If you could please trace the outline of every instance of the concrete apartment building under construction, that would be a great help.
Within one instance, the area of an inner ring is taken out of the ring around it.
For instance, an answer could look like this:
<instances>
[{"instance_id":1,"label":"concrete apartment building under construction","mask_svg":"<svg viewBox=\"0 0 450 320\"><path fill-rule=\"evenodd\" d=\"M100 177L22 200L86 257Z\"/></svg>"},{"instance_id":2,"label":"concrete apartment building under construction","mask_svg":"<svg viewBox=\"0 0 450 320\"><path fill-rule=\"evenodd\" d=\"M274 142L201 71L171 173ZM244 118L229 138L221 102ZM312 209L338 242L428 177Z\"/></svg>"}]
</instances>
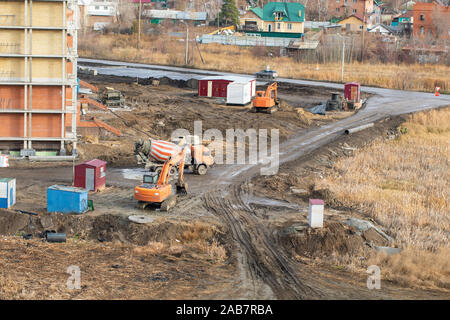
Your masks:
<instances>
[{"instance_id":1,"label":"concrete apartment building under construction","mask_svg":"<svg viewBox=\"0 0 450 320\"><path fill-rule=\"evenodd\" d=\"M12 156L31 156L66 155L66 144L71 142L76 154L77 125L77 40L76 15L77 0L1 0L0 5L0 153L8 153Z\"/></svg>"}]
</instances>

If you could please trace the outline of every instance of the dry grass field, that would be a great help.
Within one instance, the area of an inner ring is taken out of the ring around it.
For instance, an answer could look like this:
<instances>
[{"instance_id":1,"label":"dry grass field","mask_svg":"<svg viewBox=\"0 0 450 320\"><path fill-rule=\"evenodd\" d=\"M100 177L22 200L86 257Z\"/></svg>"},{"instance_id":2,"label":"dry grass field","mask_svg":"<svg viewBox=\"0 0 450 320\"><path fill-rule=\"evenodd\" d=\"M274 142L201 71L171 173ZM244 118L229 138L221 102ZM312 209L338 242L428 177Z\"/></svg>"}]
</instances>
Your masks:
<instances>
[{"instance_id":1,"label":"dry grass field","mask_svg":"<svg viewBox=\"0 0 450 320\"><path fill-rule=\"evenodd\" d=\"M279 73L281 77L308 79L339 82L341 77L341 63L330 63L317 65L316 63L299 63L289 57L269 57L263 48L256 47L250 48L216 44L198 44L205 63L201 61L198 49L191 43L190 50L195 53L190 57L190 67L240 73L253 73L264 68L268 65ZM174 38L143 37L140 53L136 48L136 36L124 35L96 35L80 36L79 45L79 55L83 57L129 61L167 65L185 66L185 43ZM428 91L432 92L436 86L441 86L441 92L450 92L450 81L448 75L450 71L450 66L438 65L400 64L362 63L354 62L345 66L344 81L356 81L366 85L407 90Z\"/></svg>"},{"instance_id":2,"label":"dry grass field","mask_svg":"<svg viewBox=\"0 0 450 320\"><path fill-rule=\"evenodd\" d=\"M399 129L403 134L397 139L386 142L376 142L369 147L360 151L353 157L344 158L336 163L331 174L316 182L319 187L329 189L339 201L346 206L356 208L367 214L386 229L395 240L395 245L403 249L400 254L388 256L384 254L373 255L369 260L369 264L381 266L383 278L393 280L406 284L445 288L450 288L450 252L449 243L450 217L449 188L450 174L449 166L450 152L450 108L436 110L414 114Z\"/></svg>"},{"instance_id":3,"label":"dry grass field","mask_svg":"<svg viewBox=\"0 0 450 320\"><path fill-rule=\"evenodd\" d=\"M225 247L216 240L211 238L216 229L203 222L193 222L186 231L173 236L174 240L167 241L150 241L144 245L122 242L117 240L103 243L95 240L86 240L71 237L63 244L45 242L40 239L24 240L18 236L0 236L0 300L20 299L177 299L181 297L191 299L210 297L220 293L231 277L230 264L226 263L227 255ZM72 290L66 286L70 275L67 270L70 266L79 266L81 279L81 290ZM217 284L213 289L210 283Z\"/></svg>"}]
</instances>

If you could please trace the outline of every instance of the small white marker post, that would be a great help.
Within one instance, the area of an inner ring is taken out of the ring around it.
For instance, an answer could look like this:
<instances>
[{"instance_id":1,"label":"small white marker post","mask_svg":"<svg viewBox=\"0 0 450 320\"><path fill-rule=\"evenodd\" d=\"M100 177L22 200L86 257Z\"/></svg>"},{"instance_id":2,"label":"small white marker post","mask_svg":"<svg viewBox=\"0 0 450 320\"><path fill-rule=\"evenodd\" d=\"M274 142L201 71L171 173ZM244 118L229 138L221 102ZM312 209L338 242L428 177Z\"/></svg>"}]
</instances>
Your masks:
<instances>
[{"instance_id":1,"label":"small white marker post","mask_svg":"<svg viewBox=\"0 0 450 320\"><path fill-rule=\"evenodd\" d=\"M324 201L320 199L310 199L309 202L309 208L308 223L311 228L322 228L323 226L323 217L324 205Z\"/></svg>"}]
</instances>

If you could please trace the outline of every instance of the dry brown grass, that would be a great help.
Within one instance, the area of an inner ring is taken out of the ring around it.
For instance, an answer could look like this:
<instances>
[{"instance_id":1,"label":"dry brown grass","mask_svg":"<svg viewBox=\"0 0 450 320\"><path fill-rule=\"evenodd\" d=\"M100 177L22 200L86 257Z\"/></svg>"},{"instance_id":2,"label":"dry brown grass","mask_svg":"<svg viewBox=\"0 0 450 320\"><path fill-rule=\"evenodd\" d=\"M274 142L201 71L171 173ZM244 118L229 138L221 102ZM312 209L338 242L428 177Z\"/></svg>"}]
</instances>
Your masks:
<instances>
[{"instance_id":1,"label":"dry brown grass","mask_svg":"<svg viewBox=\"0 0 450 320\"><path fill-rule=\"evenodd\" d=\"M11 279L11 277L3 273L0 273L0 299L2 299L7 297L10 299L17 299L26 298L22 292L21 293L20 287L16 282Z\"/></svg>"},{"instance_id":2,"label":"dry brown grass","mask_svg":"<svg viewBox=\"0 0 450 320\"><path fill-rule=\"evenodd\" d=\"M377 265L381 267L383 279L397 282L405 286L413 284L418 287L422 287L443 288L450 289L450 248L446 247L442 247L433 252L412 248L407 248L400 254L388 256L384 253L379 253L371 257L368 262L369 265Z\"/></svg>"},{"instance_id":3,"label":"dry brown grass","mask_svg":"<svg viewBox=\"0 0 450 320\"><path fill-rule=\"evenodd\" d=\"M254 48L249 48L216 44L199 45L206 64L201 63L198 51L194 46L194 55L191 67L241 73L253 73L269 65L273 69L277 70L280 76L284 77L309 79L325 81L340 81L340 63L330 63L318 65L320 70L316 70L317 64L298 63L287 57L276 57L270 58L266 55L259 55ZM173 38L166 38L144 37L142 43L142 50L138 53L136 49L136 36L122 35L92 35L83 37L79 41L79 54L84 57L99 58L118 60L181 66L185 64L184 48L185 44ZM385 64L368 62L363 64L355 62L351 64L347 64L345 68L344 81L357 81L366 85L408 90L433 91L436 86L441 86L441 92L450 92L450 83L448 75L450 71L450 66L438 65L425 65Z\"/></svg>"},{"instance_id":4,"label":"dry brown grass","mask_svg":"<svg viewBox=\"0 0 450 320\"><path fill-rule=\"evenodd\" d=\"M0 257L0 300L7 299L180 299L209 298L227 291L228 282L232 280L232 269L220 262L225 260L221 253L223 247L212 240L212 244L202 241L184 244L175 242L171 243L152 242L145 246L130 245L118 242L101 243L90 241L68 239L65 244L53 244L35 240L26 241L16 237L1 237L0 242L2 253ZM81 290L69 290L66 285L69 274L65 272L70 265L78 265L81 271Z\"/></svg>"},{"instance_id":5,"label":"dry brown grass","mask_svg":"<svg viewBox=\"0 0 450 320\"><path fill-rule=\"evenodd\" d=\"M227 252L223 245L219 243L215 237L220 232L217 227L207 223L197 221L192 223L187 224L187 229L180 234L176 235L174 239L169 242L158 242L156 241L150 242L143 246L138 246L133 249L133 253L141 256L145 256L149 255L153 256L164 255L178 255L184 252L196 251L207 256L213 263L223 263L227 258Z\"/></svg>"},{"instance_id":6,"label":"dry brown grass","mask_svg":"<svg viewBox=\"0 0 450 320\"><path fill-rule=\"evenodd\" d=\"M439 111L434 110L413 115L404 125L408 133L393 141L385 142L377 142L365 149L360 151L353 157L343 159L336 163L332 174L317 182L319 188L328 188L343 205L359 207L388 230L395 240L394 244L406 249L400 254L387 257L380 255L372 257L372 262L381 266L386 274L393 278L418 284L425 283L440 287L449 287L449 242L450 218L449 189L450 173L449 169L450 125L450 107Z\"/></svg>"}]
</instances>

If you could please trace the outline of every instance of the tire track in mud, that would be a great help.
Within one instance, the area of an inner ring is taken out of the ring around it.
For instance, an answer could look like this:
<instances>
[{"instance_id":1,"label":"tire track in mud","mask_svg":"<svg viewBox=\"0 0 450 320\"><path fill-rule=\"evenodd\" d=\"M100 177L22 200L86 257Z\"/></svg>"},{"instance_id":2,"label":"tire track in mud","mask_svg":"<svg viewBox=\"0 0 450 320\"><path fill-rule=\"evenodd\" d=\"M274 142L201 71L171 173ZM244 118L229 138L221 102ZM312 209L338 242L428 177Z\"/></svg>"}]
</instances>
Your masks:
<instances>
[{"instance_id":1,"label":"tire track in mud","mask_svg":"<svg viewBox=\"0 0 450 320\"><path fill-rule=\"evenodd\" d=\"M236 177L225 182L224 189L204 193L205 207L221 219L230 228L233 238L242 250L236 255L243 255L240 267L246 269L248 276L242 280L247 282L247 287L253 287L253 299L261 298L258 293L262 290L260 286L264 283L270 287L273 295L269 298L284 299L307 299L324 297L323 293L301 282L296 275L295 269L299 270L299 264L294 261L287 256L277 238L256 215L253 209L243 201L242 197L248 196L250 191L248 184L249 179L259 174L260 164L252 167L244 167L241 173ZM379 114L371 114L367 116L359 116L344 119L339 122L324 126L311 131L307 131L306 134L286 141L280 148L280 163L290 161L310 152L315 149L332 141L345 127L371 121L380 116ZM232 167L230 172L221 176L235 176L231 174L240 168ZM217 177L209 182L211 187L221 179Z\"/></svg>"},{"instance_id":2,"label":"tire track in mud","mask_svg":"<svg viewBox=\"0 0 450 320\"><path fill-rule=\"evenodd\" d=\"M226 223L231 230L233 238L243 250L241 252L244 261L240 262L247 268L248 276L244 281L249 282L247 285L253 288L253 299L261 298L258 291L258 286L264 283L270 287L274 298L281 299L302 299L321 296L317 291L299 281L292 266L293 263L280 248L276 236L270 234L261 221L257 219L252 208L247 205L243 202L242 197L246 184L232 185L227 190L221 191L213 191L204 195L205 203L208 209L212 211ZM224 191L229 191L226 195Z\"/></svg>"}]
</instances>

